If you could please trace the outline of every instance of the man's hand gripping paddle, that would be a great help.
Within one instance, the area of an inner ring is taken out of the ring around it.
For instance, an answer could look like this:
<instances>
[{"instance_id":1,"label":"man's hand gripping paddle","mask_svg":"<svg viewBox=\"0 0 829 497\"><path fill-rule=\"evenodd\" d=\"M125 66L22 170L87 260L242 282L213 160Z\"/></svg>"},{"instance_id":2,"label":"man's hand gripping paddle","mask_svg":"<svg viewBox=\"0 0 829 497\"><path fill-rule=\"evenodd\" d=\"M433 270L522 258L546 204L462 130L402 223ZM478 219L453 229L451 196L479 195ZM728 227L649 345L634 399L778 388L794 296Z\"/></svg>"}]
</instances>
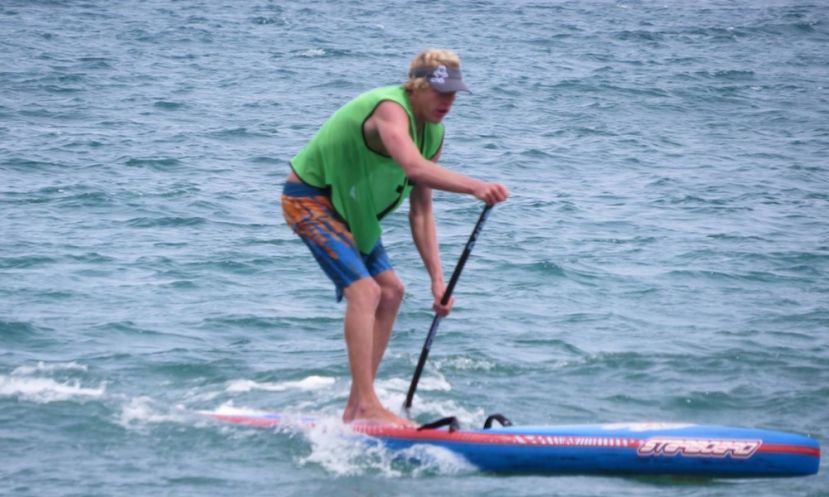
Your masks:
<instances>
[{"instance_id":1,"label":"man's hand gripping paddle","mask_svg":"<svg viewBox=\"0 0 829 497\"><path fill-rule=\"evenodd\" d=\"M481 213L479 218L472 232L456 267L452 275L447 288L441 300L441 304L445 306L449 303L451 296L466 262L474 246L493 205L486 205ZM437 314L435 314L432 324L424 344L409 388L404 406L406 410L410 409L416 389L432 344L442 317Z\"/></svg>"}]
</instances>

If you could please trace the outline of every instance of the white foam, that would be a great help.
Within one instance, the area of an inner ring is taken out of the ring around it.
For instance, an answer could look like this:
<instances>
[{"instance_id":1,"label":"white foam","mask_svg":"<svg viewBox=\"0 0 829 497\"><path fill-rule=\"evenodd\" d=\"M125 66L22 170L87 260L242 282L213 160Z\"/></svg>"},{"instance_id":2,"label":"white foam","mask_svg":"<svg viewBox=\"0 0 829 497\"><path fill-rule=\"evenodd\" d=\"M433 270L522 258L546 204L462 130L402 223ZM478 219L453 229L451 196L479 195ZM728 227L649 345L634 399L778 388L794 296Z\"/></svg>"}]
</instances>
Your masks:
<instances>
[{"instance_id":1,"label":"white foam","mask_svg":"<svg viewBox=\"0 0 829 497\"><path fill-rule=\"evenodd\" d=\"M318 464L331 473L342 476L350 476L363 474L371 468L375 472L387 473L387 468L379 462L383 460L382 448L378 446L366 446L345 424L333 419L322 421L309 430L305 434L311 446L311 453L307 456L299 459L299 464Z\"/></svg>"},{"instance_id":2,"label":"white foam","mask_svg":"<svg viewBox=\"0 0 829 497\"><path fill-rule=\"evenodd\" d=\"M311 454L298 460L300 464L317 464L329 472L339 476L351 476L367 474L383 476L393 478L408 473L417 476L424 474L456 474L476 469L462 457L446 449L429 445L416 445L407 449L394 451L389 449L377 440L355 433L348 427L335 418L323 418L311 429L303 432L311 446Z\"/></svg>"},{"instance_id":3,"label":"white foam","mask_svg":"<svg viewBox=\"0 0 829 497\"><path fill-rule=\"evenodd\" d=\"M58 371L66 371L70 370L79 371L87 371L87 366L79 364L73 361L65 363L57 363L47 364L41 361L34 366L21 366L13 370L11 374L15 376L29 376L38 373L50 373Z\"/></svg>"},{"instance_id":4,"label":"white foam","mask_svg":"<svg viewBox=\"0 0 829 497\"><path fill-rule=\"evenodd\" d=\"M426 444L419 444L403 450L391 450L377 440L354 432L340 420L340 412L320 414L319 406L310 405L304 406L292 405L287 411L280 409L281 420L275 431L300 437L309 443L310 452L296 461L302 465L317 465L330 474L341 476L378 475L391 478L402 476L450 475L475 471L477 470L461 456L443 448ZM457 416L463 424L478 425L484 416L483 411L467 412L451 401L420 402L416 411L425 417L425 413L434 418L452 415ZM210 414L233 416L261 416L270 412L258 408L238 406L231 401L217 407ZM394 380L381 383L387 387L390 382L395 390L381 387L378 392L382 402L389 407L402 406L404 393L398 391ZM314 416L313 426L301 413Z\"/></svg>"},{"instance_id":5,"label":"white foam","mask_svg":"<svg viewBox=\"0 0 829 497\"><path fill-rule=\"evenodd\" d=\"M300 54L304 57L320 57L326 55L326 53L324 49L309 49Z\"/></svg>"},{"instance_id":6,"label":"white foam","mask_svg":"<svg viewBox=\"0 0 829 497\"><path fill-rule=\"evenodd\" d=\"M330 377L325 377L313 375L298 381L281 382L281 383L260 382L244 379L231 381L228 385L226 391L232 393L242 393L257 390L276 392L291 390L295 390L310 391L323 389L329 387L335 383L335 379Z\"/></svg>"},{"instance_id":7,"label":"white foam","mask_svg":"<svg viewBox=\"0 0 829 497\"><path fill-rule=\"evenodd\" d=\"M486 416L485 412L480 408L473 411L467 410L452 400L444 399L435 400L430 396L421 396L416 393L414 399L412 408L409 413L403 412L403 407L410 383L406 379L394 378L385 380L379 380L376 384L376 392L381 401L386 407L400 415L409 414L413 417L433 419L452 416L456 417L465 426L478 426L482 424ZM442 375L421 378L417 392L433 392L438 391L447 392L452 391L452 386Z\"/></svg>"},{"instance_id":8,"label":"white foam","mask_svg":"<svg viewBox=\"0 0 829 497\"><path fill-rule=\"evenodd\" d=\"M428 376L422 377L418 383L418 390L431 391L445 391L447 392L452 390L451 384L447 381L443 375L438 374L437 376ZM378 380L375 386L378 391L383 389L401 392L407 392L410 385L410 380L402 378L391 378L393 379Z\"/></svg>"},{"instance_id":9,"label":"white foam","mask_svg":"<svg viewBox=\"0 0 829 497\"><path fill-rule=\"evenodd\" d=\"M457 370L488 371L492 369L496 366L493 362L481 359L474 359L463 356L456 357L436 358L433 363L434 367L438 369L447 368Z\"/></svg>"},{"instance_id":10,"label":"white foam","mask_svg":"<svg viewBox=\"0 0 829 497\"><path fill-rule=\"evenodd\" d=\"M461 456L441 447L425 444L419 444L403 450L391 450L377 440L355 432L339 419L339 414L321 414L312 410L314 422L312 426L301 414L281 413L280 425L274 429L279 432L301 437L308 442L310 450L308 455L298 458L297 462L302 465L318 465L330 474L341 476L378 475L391 478L406 475L415 476L439 474L444 475L477 471L474 467ZM256 408L237 406L228 401L209 413L218 415L259 416L269 412ZM445 404L442 408L457 414L457 406ZM398 400L402 403L402 394Z\"/></svg>"},{"instance_id":11,"label":"white foam","mask_svg":"<svg viewBox=\"0 0 829 497\"><path fill-rule=\"evenodd\" d=\"M0 396L15 396L27 400L40 403L46 403L76 399L101 398L105 392L105 384L95 388L86 388L80 385L80 381L74 380L63 383L50 378L40 378L20 376L19 372L11 376L0 376Z\"/></svg>"},{"instance_id":12,"label":"white foam","mask_svg":"<svg viewBox=\"0 0 829 497\"><path fill-rule=\"evenodd\" d=\"M145 426L149 424L168 423L186 423L191 417L183 406L179 405L170 406L167 404L163 404L148 397L140 396L128 400L123 406L117 423L126 428L133 428Z\"/></svg>"},{"instance_id":13,"label":"white foam","mask_svg":"<svg viewBox=\"0 0 829 497\"><path fill-rule=\"evenodd\" d=\"M267 414L267 412L261 410L235 406L231 401L220 406L210 413L225 416L254 416Z\"/></svg>"},{"instance_id":14,"label":"white foam","mask_svg":"<svg viewBox=\"0 0 829 497\"><path fill-rule=\"evenodd\" d=\"M456 417L464 429L472 427L477 428L481 427L486 417L485 411L481 408L470 410L466 409L452 400L431 400L428 398L420 398L416 397L411 410L412 416L416 416L421 419L427 416L431 419L437 419L452 416Z\"/></svg>"}]
</instances>

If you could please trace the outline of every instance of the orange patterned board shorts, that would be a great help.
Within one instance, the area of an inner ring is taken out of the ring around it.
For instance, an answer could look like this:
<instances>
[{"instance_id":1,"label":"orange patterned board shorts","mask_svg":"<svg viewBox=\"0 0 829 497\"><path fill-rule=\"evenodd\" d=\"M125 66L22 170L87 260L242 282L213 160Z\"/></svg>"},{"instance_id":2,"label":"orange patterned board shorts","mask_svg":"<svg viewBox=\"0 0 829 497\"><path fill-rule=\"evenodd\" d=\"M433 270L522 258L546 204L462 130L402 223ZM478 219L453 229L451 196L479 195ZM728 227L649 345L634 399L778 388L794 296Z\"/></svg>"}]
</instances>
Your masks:
<instances>
[{"instance_id":1,"label":"orange patterned board shorts","mask_svg":"<svg viewBox=\"0 0 829 497\"><path fill-rule=\"evenodd\" d=\"M374 276L382 272L392 269L392 264L382 244L379 240L368 255L362 254L357 247L345 221L336 213L325 190L312 187L303 183L285 182L281 200L283 213L287 223L309 248L317 262L336 287L336 297L338 302L342 300L344 289L359 279Z\"/></svg>"}]
</instances>

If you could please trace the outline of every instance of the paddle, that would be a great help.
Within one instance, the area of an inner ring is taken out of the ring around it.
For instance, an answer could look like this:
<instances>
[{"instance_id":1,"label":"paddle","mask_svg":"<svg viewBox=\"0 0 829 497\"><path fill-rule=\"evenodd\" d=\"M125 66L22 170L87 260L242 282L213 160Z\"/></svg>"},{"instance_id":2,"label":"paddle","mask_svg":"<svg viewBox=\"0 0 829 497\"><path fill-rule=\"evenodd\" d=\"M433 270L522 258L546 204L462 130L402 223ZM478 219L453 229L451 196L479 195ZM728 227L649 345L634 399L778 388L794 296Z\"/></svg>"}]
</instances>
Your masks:
<instances>
[{"instance_id":1,"label":"paddle","mask_svg":"<svg viewBox=\"0 0 829 497\"><path fill-rule=\"evenodd\" d=\"M466 262L473 248L493 205L486 205L481 213L479 218L468 240L457 265L451 277L446 290L441 300L441 305L447 305ZM409 388L404 406L407 410L411 407L414 394L431 347L432 342L435 336L442 317L436 314L424 344Z\"/></svg>"}]
</instances>

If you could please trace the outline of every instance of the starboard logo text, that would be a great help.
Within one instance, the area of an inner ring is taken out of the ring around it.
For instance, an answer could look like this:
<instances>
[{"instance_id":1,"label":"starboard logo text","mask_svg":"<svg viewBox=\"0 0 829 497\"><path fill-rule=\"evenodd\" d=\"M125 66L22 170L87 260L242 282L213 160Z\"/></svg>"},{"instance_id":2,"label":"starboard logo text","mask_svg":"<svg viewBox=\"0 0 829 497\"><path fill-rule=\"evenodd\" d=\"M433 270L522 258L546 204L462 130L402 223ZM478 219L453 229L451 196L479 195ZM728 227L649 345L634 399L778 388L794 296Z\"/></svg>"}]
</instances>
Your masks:
<instances>
[{"instance_id":1,"label":"starboard logo text","mask_svg":"<svg viewBox=\"0 0 829 497\"><path fill-rule=\"evenodd\" d=\"M638 448L636 453L640 456L674 456L681 455L691 457L716 457L721 458L730 457L738 459L745 459L751 457L762 445L762 440L738 440L716 439L696 439L661 437L646 439Z\"/></svg>"}]
</instances>

